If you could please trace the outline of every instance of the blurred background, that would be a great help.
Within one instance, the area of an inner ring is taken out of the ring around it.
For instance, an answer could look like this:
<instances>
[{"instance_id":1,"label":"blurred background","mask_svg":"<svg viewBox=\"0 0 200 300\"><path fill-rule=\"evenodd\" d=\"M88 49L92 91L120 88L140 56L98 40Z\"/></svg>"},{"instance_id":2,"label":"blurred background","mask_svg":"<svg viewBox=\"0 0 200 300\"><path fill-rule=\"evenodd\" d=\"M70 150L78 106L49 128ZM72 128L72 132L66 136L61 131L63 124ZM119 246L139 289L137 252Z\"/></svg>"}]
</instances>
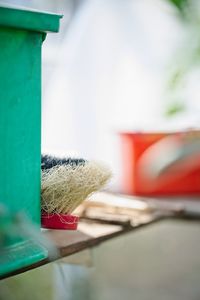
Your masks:
<instances>
[{"instance_id":1,"label":"blurred background","mask_svg":"<svg viewBox=\"0 0 200 300\"><path fill-rule=\"evenodd\" d=\"M42 85L42 151L49 154L79 156L88 159L102 160L111 166L114 175L111 184L111 189L120 190L122 161L120 147L119 132L163 132L183 130L190 128L199 129L200 119L199 85L200 79L200 2L194 0L31 0L7 0L0 3L15 5L63 14L59 34L48 34L43 46ZM21 275L1 283L2 299L89 299L93 300L104 299L136 299L141 300L166 299L199 299L200 292L199 285L200 263L198 258L199 248L199 228L197 223L187 224L179 222L165 222L161 226L155 225L133 235L128 235L106 243L92 252L92 265L72 267L68 264L61 266L57 263ZM33 282L38 286L37 294L34 286Z\"/></svg>"},{"instance_id":2,"label":"blurred background","mask_svg":"<svg viewBox=\"0 0 200 300\"><path fill-rule=\"evenodd\" d=\"M91 0L62 0L56 1L50 0L36 1L10 0L3 3L15 4L62 14L61 29L59 34L49 34L43 46L43 123L42 142L43 152L56 154L81 156L88 159L98 159L109 163L115 174L111 185L118 188L120 184L120 170L119 131L172 130L199 127L200 109L198 86L200 75L199 67L200 57L200 36L199 32L200 12L200 2L193 0Z\"/></svg>"}]
</instances>

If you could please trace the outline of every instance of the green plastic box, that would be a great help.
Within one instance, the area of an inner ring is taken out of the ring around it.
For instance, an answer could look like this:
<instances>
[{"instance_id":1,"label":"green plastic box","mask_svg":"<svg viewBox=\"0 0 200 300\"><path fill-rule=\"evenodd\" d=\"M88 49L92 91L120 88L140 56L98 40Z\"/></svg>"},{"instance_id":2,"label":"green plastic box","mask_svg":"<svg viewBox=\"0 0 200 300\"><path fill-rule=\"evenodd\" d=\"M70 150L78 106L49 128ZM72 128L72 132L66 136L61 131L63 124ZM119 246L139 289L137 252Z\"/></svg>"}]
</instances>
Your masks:
<instances>
[{"instance_id":1,"label":"green plastic box","mask_svg":"<svg viewBox=\"0 0 200 300\"><path fill-rule=\"evenodd\" d=\"M13 214L24 211L30 219L38 225L40 225L40 193L41 179L40 175L41 171L41 47L47 32L58 32L59 28L60 15L10 7L0 6L0 203L3 203L9 210ZM28 256L23 263L18 262L18 268L43 258L47 254L41 253L31 254L30 244L29 249ZM12 267L8 267L9 271L15 268L12 260Z\"/></svg>"}]
</instances>

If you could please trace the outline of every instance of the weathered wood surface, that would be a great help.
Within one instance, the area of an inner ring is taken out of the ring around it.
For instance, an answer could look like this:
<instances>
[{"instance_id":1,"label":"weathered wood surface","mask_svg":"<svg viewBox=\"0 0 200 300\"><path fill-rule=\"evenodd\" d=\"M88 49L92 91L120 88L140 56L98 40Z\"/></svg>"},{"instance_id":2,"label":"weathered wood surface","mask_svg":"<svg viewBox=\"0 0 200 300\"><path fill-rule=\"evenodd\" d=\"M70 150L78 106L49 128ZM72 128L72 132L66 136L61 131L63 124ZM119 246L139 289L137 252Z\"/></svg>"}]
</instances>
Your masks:
<instances>
[{"instance_id":1,"label":"weathered wood surface","mask_svg":"<svg viewBox=\"0 0 200 300\"><path fill-rule=\"evenodd\" d=\"M47 230L42 233L51 240L55 245L58 249L59 255L52 260L48 258L24 268L18 270L14 272L8 274L0 278L2 279L22 273L39 267L56 260L76 253L81 251L98 245L101 243L110 239L143 227L160 220L161 218L157 216L150 216L145 221L143 220L140 224L134 225L128 224L130 225L124 224L118 225L108 224L106 221L104 225L102 220L98 222L87 220L82 220L79 225L79 229L75 231L57 230Z\"/></svg>"},{"instance_id":2,"label":"weathered wood surface","mask_svg":"<svg viewBox=\"0 0 200 300\"><path fill-rule=\"evenodd\" d=\"M160 200L146 197L132 197L108 193L95 194L95 198L90 202L84 202L83 205L79 207L79 214L82 216L77 231L55 230L47 230L41 233L50 239L58 250L58 255L53 259L47 258L39 262L6 275L4 278L18 274L41 266L54 261L58 259L66 257L81 251L98 245L103 242L126 233L134 231L149 225L155 222L169 218L196 220L200 220L200 201L193 199L188 200L183 198L177 199L164 199Z\"/></svg>"}]
</instances>

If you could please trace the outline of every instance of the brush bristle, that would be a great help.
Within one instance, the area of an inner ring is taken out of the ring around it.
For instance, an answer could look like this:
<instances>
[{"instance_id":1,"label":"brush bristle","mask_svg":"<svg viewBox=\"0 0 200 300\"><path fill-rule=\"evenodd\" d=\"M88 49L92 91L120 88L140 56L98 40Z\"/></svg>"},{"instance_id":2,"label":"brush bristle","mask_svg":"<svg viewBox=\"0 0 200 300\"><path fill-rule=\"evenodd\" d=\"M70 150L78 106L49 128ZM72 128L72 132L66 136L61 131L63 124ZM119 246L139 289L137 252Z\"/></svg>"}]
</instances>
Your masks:
<instances>
[{"instance_id":1,"label":"brush bristle","mask_svg":"<svg viewBox=\"0 0 200 300\"><path fill-rule=\"evenodd\" d=\"M84 165L87 161L85 159L81 158L70 158L72 157L66 158L58 158L54 156L46 155L42 155L41 162L41 168L42 170L51 169L53 167L64 165L69 165L73 167L75 167L79 165Z\"/></svg>"},{"instance_id":2,"label":"brush bristle","mask_svg":"<svg viewBox=\"0 0 200 300\"><path fill-rule=\"evenodd\" d=\"M76 164L69 164L67 163L55 165L50 168L43 169L42 174L42 210L48 213L58 213L69 214L90 195L94 192L100 190L108 181L111 177L111 172L108 167L103 164L94 161L89 162L84 160L84 163L83 161Z\"/></svg>"}]
</instances>

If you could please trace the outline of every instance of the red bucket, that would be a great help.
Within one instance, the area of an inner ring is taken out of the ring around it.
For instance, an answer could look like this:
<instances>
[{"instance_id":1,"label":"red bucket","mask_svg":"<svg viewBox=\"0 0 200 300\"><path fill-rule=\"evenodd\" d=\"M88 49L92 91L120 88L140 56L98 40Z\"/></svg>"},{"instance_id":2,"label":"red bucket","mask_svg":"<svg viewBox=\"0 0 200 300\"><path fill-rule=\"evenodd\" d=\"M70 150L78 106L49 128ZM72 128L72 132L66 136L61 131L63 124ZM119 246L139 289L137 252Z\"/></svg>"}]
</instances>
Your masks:
<instances>
[{"instance_id":1,"label":"red bucket","mask_svg":"<svg viewBox=\"0 0 200 300\"><path fill-rule=\"evenodd\" d=\"M196 160L193 169L187 169L184 166L184 172L180 173L181 167L179 171L173 170L168 177L159 178L159 177L153 180L141 173L140 166L140 162L143 155L150 147L158 142L165 137L173 135L179 143L184 136L184 139L200 139L200 130L188 130L188 131L168 133L153 132L149 133L137 132L122 132L119 134L120 138L122 174L121 184L122 192L128 194L148 196L167 196L172 195L176 196L183 195L200 195L200 151L198 156L191 158ZM159 156L166 155L163 153L159 153Z\"/></svg>"}]
</instances>

